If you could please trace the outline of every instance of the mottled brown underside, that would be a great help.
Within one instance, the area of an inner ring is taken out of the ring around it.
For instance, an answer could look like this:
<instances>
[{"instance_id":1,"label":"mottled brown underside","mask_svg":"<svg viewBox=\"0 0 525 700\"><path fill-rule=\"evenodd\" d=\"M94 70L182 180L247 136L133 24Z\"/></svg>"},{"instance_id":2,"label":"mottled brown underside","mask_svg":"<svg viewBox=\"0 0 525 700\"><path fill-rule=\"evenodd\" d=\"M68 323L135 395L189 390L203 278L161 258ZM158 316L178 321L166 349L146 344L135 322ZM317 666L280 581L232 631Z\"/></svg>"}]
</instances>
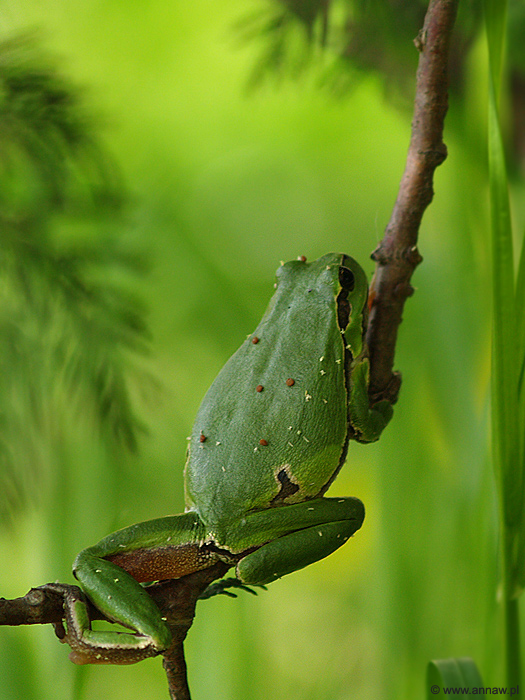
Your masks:
<instances>
[{"instance_id":1,"label":"mottled brown underside","mask_svg":"<svg viewBox=\"0 0 525 700\"><path fill-rule=\"evenodd\" d=\"M195 544L183 544L185 545L168 546L150 549L146 548L115 554L105 558L119 566L129 573L138 582L148 582L179 578L186 575L209 567L219 561L218 555Z\"/></svg>"}]
</instances>

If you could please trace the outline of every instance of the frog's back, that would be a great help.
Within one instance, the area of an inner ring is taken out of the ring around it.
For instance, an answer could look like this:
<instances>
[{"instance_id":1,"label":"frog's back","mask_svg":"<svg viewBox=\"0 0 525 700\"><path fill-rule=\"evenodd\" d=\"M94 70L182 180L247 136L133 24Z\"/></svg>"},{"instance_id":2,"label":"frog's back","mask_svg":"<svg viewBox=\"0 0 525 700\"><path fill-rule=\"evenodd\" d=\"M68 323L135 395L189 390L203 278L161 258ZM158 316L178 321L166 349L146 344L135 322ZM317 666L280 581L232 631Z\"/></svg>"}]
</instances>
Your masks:
<instances>
[{"instance_id":1,"label":"frog's back","mask_svg":"<svg viewBox=\"0 0 525 700\"><path fill-rule=\"evenodd\" d=\"M198 412L190 441L186 469L187 507L197 510L206 525L215 532L249 511L283 503L292 503L315 497L323 491L344 457L347 427L344 344L338 325L334 277L339 269L343 256L332 254L310 264L299 261L288 263L278 271L279 285L267 311L258 327L224 366L207 393Z\"/></svg>"}]
</instances>

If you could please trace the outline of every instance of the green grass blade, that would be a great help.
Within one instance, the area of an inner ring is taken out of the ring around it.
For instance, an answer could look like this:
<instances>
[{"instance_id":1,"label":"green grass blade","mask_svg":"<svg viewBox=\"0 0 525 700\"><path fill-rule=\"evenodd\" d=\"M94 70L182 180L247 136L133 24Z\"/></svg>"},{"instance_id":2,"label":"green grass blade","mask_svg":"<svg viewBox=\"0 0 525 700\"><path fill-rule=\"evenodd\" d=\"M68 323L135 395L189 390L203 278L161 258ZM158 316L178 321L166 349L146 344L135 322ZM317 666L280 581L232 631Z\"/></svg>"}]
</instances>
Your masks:
<instances>
[{"instance_id":1,"label":"green grass blade","mask_svg":"<svg viewBox=\"0 0 525 700\"><path fill-rule=\"evenodd\" d=\"M496 96L500 93L501 73L503 62L503 53L507 20L507 0L484 0L485 27L489 52L489 67L491 75L491 82L494 87Z\"/></svg>"},{"instance_id":2,"label":"green grass blade","mask_svg":"<svg viewBox=\"0 0 525 700\"><path fill-rule=\"evenodd\" d=\"M514 282L513 250L507 180L496 105L495 90L491 87L489 99L489 169L493 263L493 303L494 307L492 381L493 419L493 435L496 469L499 476L505 522L511 526L516 526L521 517L522 483L521 472L518 468L519 460L518 387L518 361L516 337L516 312Z\"/></svg>"},{"instance_id":3,"label":"green grass blade","mask_svg":"<svg viewBox=\"0 0 525 700\"><path fill-rule=\"evenodd\" d=\"M485 5L490 67L489 76L488 133L489 177L493 266L493 351L492 374L492 419L495 468L498 478L503 522L508 529L505 533L512 538L521 521L523 481L520 465L520 433L518 419L518 383L519 367L516 338L516 326L517 322L514 275L513 247L507 175L498 114L498 100L506 8L506 2L486 0ZM512 571L508 570L507 582L511 585ZM512 569L514 562L507 558L506 565ZM509 548L512 543L506 537Z\"/></svg>"},{"instance_id":4,"label":"green grass blade","mask_svg":"<svg viewBox=\"0 0 525 700\"><path fill-rule=\"evenodd\" d=\"M521 455L522 463L521 468L523 473L525 473L525 314L519 312L517 316L517 351L519 367L518 386L519 416L519 426L522 426L521 437ZM516 292L516 310L525 309L525 246L522 238L522 245L517 277ZM519 556L519 563L524 562L522 566L525 567L525 552L522 551ZM525 543L525 537L521 536L521 540ZM524 577L522 573L520 580L523 581Z\"/></svg>"},{"instance_id":5,"label":"green grass blade","mask_svg":"<svg viewBox=\"0 0 525 700\"><path fill-rule=\"evenodd\" d=\"M518 354L518 323L514 279L513 245L508 184L498 110L507 10L507 3L500 0L485 0L485 20L489 57L488 136L489 183L491 222L493 289L492 408L493 453L499 493L502 561L506 681L509 686L518 686L520 679L520 648L518 594L522 588L523 566L520 562L523 537L523 478L518 390L520 370L520 358Z\"/></svg>"},{"instance_id":6,"label":"green grass blade","mask_svg":"<svg viewBox=\"0 0 525 700\"><path fill-rule=\"evenodd\" d=\"M427 700L430 700L439 695L444 695L443 688L474 689L478 690L484 688L481 675L475 663L471 658L465 657L455 658L437 660L433 660L428 663L427 670L427 680L426 684L427 692Z\"/></svg>"},{"instance_id":7,"label":"green grass blade","mask_svg":"<svg viewBox=\"0 0 525 700\"><path fill-rule=\"evenodd\" d=\"M519 406L518 415L518 422L521 427L520 444L520 450L521 462L520 467L521 473L525 475L525 314L518 312L516 321L517 325L516 336L518 371L518 402ZM516 310L525 309L525 246L522 241L521 253L519 262L516 289ZM518 559L518 569L517 573L518 581L521 588L525 587L525 526L523 523L519 534ZM525 519L522 514L522 522Z\"/></svg>"},{"instance_id":8,"label":"green grass blade","mask_svg":"<svg viewBox=\"0 0 525 700\"><path fill-rule=\"evenodd\" d=\"M518 313L517 318L517 353L520 364L519 375L519 385L518 389L521 402L524 369L525 363L525 313ZM518 270L516 288L516 309L521 309L525 308L525 246L522 238L522 244ZM524 421L520 419L520 425L525 425Z\"/></svg>"}]
</instances>

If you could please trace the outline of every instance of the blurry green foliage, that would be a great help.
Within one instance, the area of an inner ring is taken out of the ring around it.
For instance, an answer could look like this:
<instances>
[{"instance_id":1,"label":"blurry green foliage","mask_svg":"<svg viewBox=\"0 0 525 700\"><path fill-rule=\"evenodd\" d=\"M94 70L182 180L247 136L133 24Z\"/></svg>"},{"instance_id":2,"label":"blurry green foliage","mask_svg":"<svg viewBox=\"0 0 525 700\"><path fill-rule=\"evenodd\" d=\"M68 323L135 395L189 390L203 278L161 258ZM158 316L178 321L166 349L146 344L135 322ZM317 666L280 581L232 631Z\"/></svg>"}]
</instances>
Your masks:
<instances>
[{"instance_id":1,"label":"blurry green foliage","mask_svg":"<svg viewBox=\"0 0 525 700\"><path fill-rule=\"evenodd\" d=\"M264 79L298 78L306 69L316 69L320 86L328 87L332 93L341 96L348 95L366 75L375 75L381 81L388 99L398 106L411 111L418 55L414 48L414 40L421 29L428 4L426 0L279 0L262 0L238 24L239 34L246 42L258 45L259 55L252 70L251 85L260 85ZM507 119L510 142L507 155L511 168L525 163L525 45L523 41L525 30L525 8L522 0L509 0L506 81L508 85L509 112ZM463 0L459 4L458 15L450 49L449 78L451 91L458 100L464 100L469 87L467 78L472 51L482 32L482 3L475 0ZM461 128L463 138L469 138L470 122L466 119L452 125Z\"/></svg>"},{"instance_id":2,"label":"blurry green foliage","mask_svg":"<svg viewBox=\"0 0 525 700\"><path fill-rule=\"evenodd\" d=\"M347 92L363 73L373 72L381 76L387 91L393 96L396 92L412 95L417 59L413 41L422 27L428 3L423 0L298 0L264 0L240 25L247 39L262 38L263 48L253 76L256 82L270 74L293 74L319 60L319 52L314 50L315 44L325 48L326 81L331 86ZM451 48L451 80L453 87L459 89L462 84L468 49L480 28L481 4L472 0L465 0L462 5ZM301 53L297 48L301 42L303 49Z\"/></svg>"},{"instance_id":3,"label":"blurry green foliage","mask_svg":"<svg viewBox=\"0 0 525 700\"><path fill-rule=\"evenodd\" d=\"M1 279L0 350L0 519L4 519L34 491L43 467L39 447L43 438L62 433L59 417L66 407L69 412L91 416L104 435L134 448L139 425L132 409L127 376L134 352L146 350L146 330L139 302L119 283L119 268L129 273L143 267L138 257L125 252L111 229L121 206L121 186L115 168L97 140L95 126L84 111L78 91L50 65L44 52L37 50L35 41L27 36L4 40L0 45L0 268ZM94 237L93 230L107 226L107 235Z\"/></svg>"}]
</instances>

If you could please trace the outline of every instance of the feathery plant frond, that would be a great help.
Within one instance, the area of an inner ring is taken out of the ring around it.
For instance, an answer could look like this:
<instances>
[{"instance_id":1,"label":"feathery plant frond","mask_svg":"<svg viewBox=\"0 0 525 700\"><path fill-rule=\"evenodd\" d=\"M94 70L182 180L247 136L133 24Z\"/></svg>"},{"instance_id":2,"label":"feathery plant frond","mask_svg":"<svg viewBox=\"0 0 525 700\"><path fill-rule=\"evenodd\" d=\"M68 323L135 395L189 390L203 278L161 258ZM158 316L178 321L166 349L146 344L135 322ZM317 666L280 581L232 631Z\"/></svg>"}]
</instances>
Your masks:
<instances>
[{"instance_id":1,"label":"feathery plant frond","mask_svg":"<svg viewBox=\"0 0 525 700\"><path fill-rule=\"evenodd\" d=\"M114 169L110 168L110 161L98 143L93 122L82 109L80 92L60 76L36 45L32 37L16 37L0 42L0 78L1 84L0 111L3 184L10 186L0 195L3 213L10 213L14 208L41 218L41 207L46 205L54 209L67 206L108 203L112 201L118 206L121 188Z\"/></svg>"},{"instance_id":2,"label":"feathery plant frond","mask_svg":"<svg viewBox=\"0 0 525 700\"><path fill-rule=\"evenodd\" d=\"M91 417L104 438L134 448L140 424L133 409L130 394L131 375L138 370L137 355L147 350L147 334L141 307L122 281L142 271L143 265L138 256L126 250L114 231L122 205L122 187L115 167L97 140L95 126L83 110L79 92L54 70L31 38L23 37L0 42L0 495L0 519L26 500L45 458L42 452L42 438L60 434L61 411Z\"/></svg>"},{"instance_id":3,"label":"feathery plant frond","mask_svg":"<svg viewBox=\"0 0 525 700\"><path fill-rule=\"evenodd\" d=\"M325 49L322 73L323 82L338 93L348 93L360 74L371 72L384 76L385 88L391 92L394 88L411 95L417 56L412 43L422 25L428 3L423 0L297 0L260 0L260 8L238 24L238 31L247 42L260 39L263 47L260 57L254 68L251 80L252 84L259 84L268 74L295 77L309 66L318 53L314 50L316 46ZM479 4L471 0L464 3L467 7L453 36L452 54L453 70L451 74L453 87L462 85L463 65L466 53L480 25L481 14Z\"/></svg>"},{"instance_id":4,"label":"feathery plant frond","mask_svg":"<svg viewBox=\"0 0 525 700\"><path fill-rule=\"evenodd\" d=\"M324 47L327 39L329 2L325 0L291 0L284 2L266 2L264 6L248 15L238 22L236 28L244 42L251 42L261 37L263 44L262 54L254 67L250 81L252 86L258 85L270 73L278 77L289 75L295 77L301 73L310 65L313 47L318 44Z\"/></svg>"}]
</instances>

